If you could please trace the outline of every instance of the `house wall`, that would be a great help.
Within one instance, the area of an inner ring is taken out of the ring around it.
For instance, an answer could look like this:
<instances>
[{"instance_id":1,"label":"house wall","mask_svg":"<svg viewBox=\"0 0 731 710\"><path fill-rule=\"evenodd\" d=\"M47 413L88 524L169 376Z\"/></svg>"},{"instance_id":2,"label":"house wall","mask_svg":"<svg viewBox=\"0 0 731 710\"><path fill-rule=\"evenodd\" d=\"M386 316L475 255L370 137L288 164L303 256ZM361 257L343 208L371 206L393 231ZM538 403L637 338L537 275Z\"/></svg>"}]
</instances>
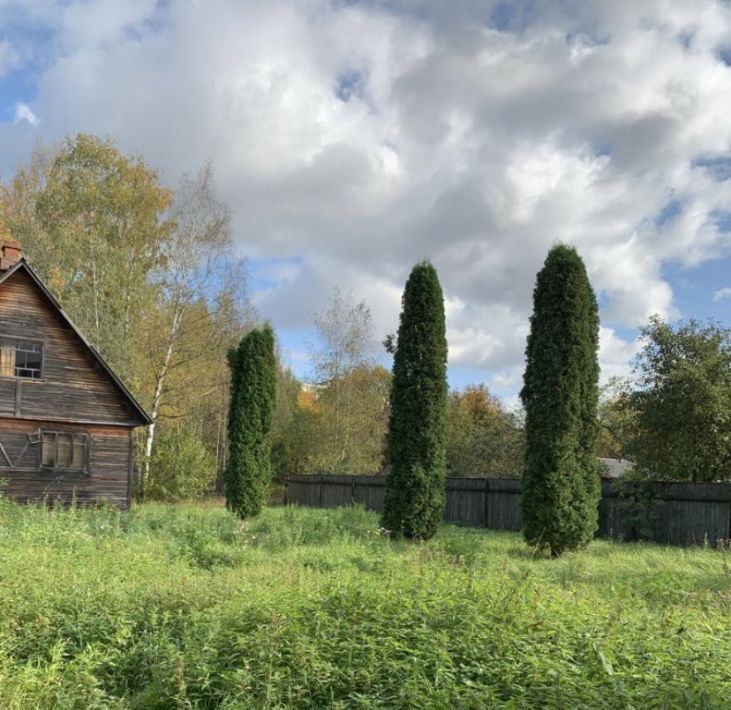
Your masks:
<instances>
[{"instance_id":1,"label":"house wall","mask_svg":"<svg viewBox=\"0 0 731 710\"><path fill-rule=\"evenodd\" d=\"M140 424L139 415L132 408L109 375L101 366L85 345L33 281L26 271L21 269L9 277L0 288L0 335L38 339L44 343L43 381L0 377L0 416L13 416L18 418L122 424Z\"/></svg>"},{"instance_id":2,"label":"house wall","mask_svg":"<svg viewBox=\"0 0 731 710\"><path fill-rule=\"evenodd\" d=\"M131 470L131 428L119 426L68 424L55 421L28 420L0 417L0 478L4 479L0 489L7 495L20 502L48 500L52 502L68 503L75 501L81 505L106 500L121 508L128 508L130 500ZM89 436L88 472L43 470L40 465L40 443L30 443L37 440L42 429L75 433L85 433Z\"/></svg>"}]
</instances>

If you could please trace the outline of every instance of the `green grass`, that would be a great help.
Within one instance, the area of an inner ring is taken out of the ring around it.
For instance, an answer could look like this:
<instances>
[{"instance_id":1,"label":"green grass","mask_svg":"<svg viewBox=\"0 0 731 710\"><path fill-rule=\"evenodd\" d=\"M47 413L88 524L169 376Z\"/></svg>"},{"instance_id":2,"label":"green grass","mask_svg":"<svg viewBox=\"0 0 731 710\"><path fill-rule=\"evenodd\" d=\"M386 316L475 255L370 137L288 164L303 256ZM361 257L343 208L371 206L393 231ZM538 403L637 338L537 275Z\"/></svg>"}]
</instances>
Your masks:
<instances>
[{"instance_id":1,"label":"green grass","mask_svg":"<svg viewBox=\"0 0 731 710\"><path fill-rule=\"evenodd\" d=\"M588 550L556 560L534 559L518 535L445 525L428 545L392 542L379 534L377 516L358 510L267 509L258 520L242 524L218 507L145 505L127 514L109 510L50 511L0 502L0 707L7 708L351 708L677 708L730 707L731 684L731 553L595 541Z\"/></svg>"}]
</instances>

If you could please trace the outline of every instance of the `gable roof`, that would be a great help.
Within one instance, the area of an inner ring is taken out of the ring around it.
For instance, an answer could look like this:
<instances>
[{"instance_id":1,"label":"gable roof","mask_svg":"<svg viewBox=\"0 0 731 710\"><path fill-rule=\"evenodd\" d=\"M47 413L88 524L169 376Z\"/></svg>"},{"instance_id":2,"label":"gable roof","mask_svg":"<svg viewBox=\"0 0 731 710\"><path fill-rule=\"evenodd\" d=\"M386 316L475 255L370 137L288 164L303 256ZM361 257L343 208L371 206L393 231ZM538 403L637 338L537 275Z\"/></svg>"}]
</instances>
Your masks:
<instances>
[{"instance_id":1,"label":"gable roof","mask_svg":"<svg viewBox=\"0 0 731 710\"><path fill-rule=\"evenodd\" d=\"M62 318L79 338L94 358L109 376L122 396L140 416L141 423L146 424L152 423L152 419L132 394L123 382L92 344L91 345L66 313L59 302L25 259L21 257L15 265L0 274L0 286L14 274L21 270L25 271L36 285L51 303Z\"/></svg>"}]
</instances>

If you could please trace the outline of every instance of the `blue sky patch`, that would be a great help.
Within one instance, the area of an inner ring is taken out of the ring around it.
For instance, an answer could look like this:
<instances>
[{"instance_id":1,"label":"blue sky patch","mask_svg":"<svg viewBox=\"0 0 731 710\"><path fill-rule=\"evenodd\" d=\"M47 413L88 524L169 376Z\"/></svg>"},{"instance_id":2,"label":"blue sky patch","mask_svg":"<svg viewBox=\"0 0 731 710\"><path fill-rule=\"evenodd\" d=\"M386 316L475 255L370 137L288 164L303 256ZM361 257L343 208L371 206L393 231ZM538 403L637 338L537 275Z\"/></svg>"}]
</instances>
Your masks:
<instances>
[{"instance_id":1,"label":"blue sky patch","mask_svg":"<svg viewBox=\"0 0 731 710\"><path fill-rule=\"evenodd\" d=\"M692 165L701 167L711 174L714 179L720 181L724 181L731 178L731 156L725 155L711 158L701 158L695 161Z\"/></svg>"},{"instance_id":2,"label":"blue sky patch","mask_svg":"<svg viewBox=\"0 0 731 710\"><path fill-rule=\"evenodd\" d=\"M353 97L361 97L364 86L364 76L360 71L354 70L349 70L340 74L336 80L335 94L337 98L344 102L348 102Z\"/></svg>"},{"instance_id":3,"label":"blue sky patch","mask_svg":"<svg viewBox=\"0 0 731 710\"><path fill-rule=\"evenodd\" d=\"M672 199L661 209L655 219L655 224L659 230L670 222L682 212L683 206L681 201L677 199Z\"/></svg>"}]
</instances>

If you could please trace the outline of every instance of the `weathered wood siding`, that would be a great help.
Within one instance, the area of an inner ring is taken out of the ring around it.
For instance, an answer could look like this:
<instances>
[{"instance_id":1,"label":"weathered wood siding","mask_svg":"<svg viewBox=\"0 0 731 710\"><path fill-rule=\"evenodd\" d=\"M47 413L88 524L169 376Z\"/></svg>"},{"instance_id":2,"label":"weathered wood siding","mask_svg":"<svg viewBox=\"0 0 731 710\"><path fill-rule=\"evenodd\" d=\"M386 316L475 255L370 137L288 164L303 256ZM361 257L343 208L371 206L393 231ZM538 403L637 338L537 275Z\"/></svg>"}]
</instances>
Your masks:
<instances>
[{"instance_id":1,"label":"weathered wood siding","mask_svg":"<svg viewBox=\"0 0 731 710\"><path fill-rule=\"evenodd\" d=\"M475 526L486 526L487 500L487 487L485 479L465 478L448 478L446 482L444 520L450 522L459 522Z\"/></svg>"},{"instance_id":2,"label":"weathered wood siding","mask_svg":"<svg viewBox=\"0 0 731 710\"><path fill-rule=\"evenodd\" d=\"M0 288L0 335L15 336L38 339L44 343L43 379L39 381L0 377L0 414L24 418L35 418L58 421L92 421L96 423L139 423L139 416L123 396L108 373L102 368L83 342L73 331L24 270L20 270L9 277Z\"/></svg>"},{"instance_id":3,"label":"weathered wood siding","mask_svg":"<svg viewBox=\"0 0 731 710\"><path fill-rule=\"evenodd\" d=\"M517 479L491 479L487 481L489 489L487 518L489 527L515 531L521 530L522 526L521 493L521 481Z\"/></svg>"},{"instance_id":4,"label":"weathered wood siding","mask_svg":"<svg viewBox=\"0 0 731 710\"><path fill-rule=\"evenodd\" d=\"M88 434L89 440L89 472L44 470L40 468L40 443L30 443L29 436L34 436L42 429L61 430L57 422L0 418L0 442L10 462L0 452L0 478L4 480L0 489L6 494L19 502L47 500L51 502L69 503L75 501L81 505L104 500L123 508L129 506L131 462L131 429L127 427L111 426L63 424L63 431Z\"/></svg>"},{"instance_id":5,"label":"weathered wood siding","mask_svg":"<svg viewBox=\"0 0 731 710\"><path fill-rule=\"evenodd\" d=\"M672 545L715 544L731 538L731 483L649 483L649 500L638 508L632 500L619 495L615 482L604 480L602 484L602 497L599 508L599 536L624 540L632 540L637 536L638 516L642 521L643 532L653 541ZM516 531L521 529L521 479L447 478L446 482L444 520L495 529ZM290 476L286 493L286 502L315 507L330 507L355 503L379 513L383 511L384 478L375 476Z\"/></svg>"},{"instance_id":6,"label":"weathered wood siding","mask_svg":"<svg viewBox=\"0 0 731 710\"><path fill-rule=\"evenodd\" d=\"M603 481L599 532L600 536L633 539L648 528L654 541L670 544L687 545L710 543L731 538L731 483L702 483L656 482L651 484L653 497L645 502L637 504L619 495L612 481Z\"/></svg>"},{"instance_id":7,"label":"weathered wood siding","mask_svg":"<svg viewBox=\"0 0 731 710\"><path fill-rule=\"evenodd\" d=\"M285 503L296 503L299 505L307 507L320 507L320 496L321 488L320 483L322 476L318 475L303 477L304 481L297 478L290 479L287 486L285 494Z\"/></svg>"},{"instance_id":8,"label":"weathered wood siding","mask_svg":"<svg viewBox=\"0 0 731 710\"><path fill-rule=\"evenodd\" d=\"M384 498L384 479L381 477L369 476L353 476L353 501L358 504L362 505L368 510L379 512L383 512Z\"/></svg>"}]
</instances>

